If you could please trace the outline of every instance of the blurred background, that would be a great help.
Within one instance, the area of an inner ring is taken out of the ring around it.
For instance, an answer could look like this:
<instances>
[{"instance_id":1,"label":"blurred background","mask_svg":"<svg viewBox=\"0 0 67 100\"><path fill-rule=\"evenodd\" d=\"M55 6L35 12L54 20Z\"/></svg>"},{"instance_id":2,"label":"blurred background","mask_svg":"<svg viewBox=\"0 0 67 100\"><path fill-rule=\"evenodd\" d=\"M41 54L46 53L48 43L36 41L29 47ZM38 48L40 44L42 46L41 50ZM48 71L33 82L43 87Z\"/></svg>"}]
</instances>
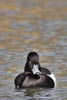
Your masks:
<instances>
[{"instance_id":1,"label":"blurred background","mask_svg":"<svg viewBox=\"0 0 67 100\"><path fill-rule=\"evenodd\" d=\"M0 100L43 100L46 98L48 100L67 100L67 0L0 0ZM26 58L29 51L35 51L39 54L40 58L40 62L42 66L47 68L51 70L55 75L57 79L57 88L52 90L41 89L25 89L17 91L14 88L14 80L16 76L17 75L22 72L23 72L25 63L26 63Z\"/></svg>"}]
</instances>

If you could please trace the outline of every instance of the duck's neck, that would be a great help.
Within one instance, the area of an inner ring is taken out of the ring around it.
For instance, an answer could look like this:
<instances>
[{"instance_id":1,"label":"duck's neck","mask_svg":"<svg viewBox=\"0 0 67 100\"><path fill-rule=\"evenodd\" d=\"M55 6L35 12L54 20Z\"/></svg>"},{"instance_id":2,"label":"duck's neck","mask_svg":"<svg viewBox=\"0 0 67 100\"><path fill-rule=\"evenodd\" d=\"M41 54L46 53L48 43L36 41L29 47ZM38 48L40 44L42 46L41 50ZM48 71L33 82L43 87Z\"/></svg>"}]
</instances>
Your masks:
<instances>
[{"instance_id":1,"label":"duck's neck","mask_svg":"<svg viewBox=\"0 0 67 100\"><path fill-rule=\"evenodd\" d=\"M26 72L31 72L30 65L28 62L26 62L24 70Z\"/></svg>"}]
</instances>

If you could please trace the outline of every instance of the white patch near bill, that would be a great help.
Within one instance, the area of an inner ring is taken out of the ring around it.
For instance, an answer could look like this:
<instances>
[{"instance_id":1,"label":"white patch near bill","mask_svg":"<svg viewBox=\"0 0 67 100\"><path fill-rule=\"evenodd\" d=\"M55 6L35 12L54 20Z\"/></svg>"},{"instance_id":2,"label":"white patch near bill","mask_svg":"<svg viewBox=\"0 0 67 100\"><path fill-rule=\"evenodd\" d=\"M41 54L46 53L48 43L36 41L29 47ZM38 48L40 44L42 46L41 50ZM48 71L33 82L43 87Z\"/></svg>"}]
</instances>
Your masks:
<instances>
[{"instance_id":1,"label":"white patch near bill","mask_svg":"<svg viewBox=\"0 0 67 100\"><path fill-rule=\"evenodd\" d=\"M38 68L38 65L35 65L34 63L32 71L34 75L35 74L41 74L41 73Z\"/></svg>"},{"instance_id":2,"label":"white patch near bill","mask_svg":"<svg viewBox=\"0 0 67 100\"><path fill-rule=\"evenodd\" d=\"M46 75L49 76L54 82L56 88L56 79L53 73L49 74L51 75Z\"/></svg>"}]
</instances>

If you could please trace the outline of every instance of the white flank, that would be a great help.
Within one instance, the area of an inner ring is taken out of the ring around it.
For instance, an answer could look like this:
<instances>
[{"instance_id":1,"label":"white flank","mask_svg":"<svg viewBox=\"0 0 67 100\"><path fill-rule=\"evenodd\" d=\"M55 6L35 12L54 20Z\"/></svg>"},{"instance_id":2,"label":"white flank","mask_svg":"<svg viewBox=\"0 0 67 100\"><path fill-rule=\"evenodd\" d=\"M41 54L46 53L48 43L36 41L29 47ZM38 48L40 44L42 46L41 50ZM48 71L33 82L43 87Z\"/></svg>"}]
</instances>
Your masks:
<instances>
[{"instance_id":1,"label":"white flank","mask_svg":"<svg viewBox=\"0 0 67 100\"><path fill-rule=\"evenodd\" d=\"M54 82L56 88L56 79L53 73L49 74L51 75L46 75L49 76Z\"/></svg>"}]
</instances>

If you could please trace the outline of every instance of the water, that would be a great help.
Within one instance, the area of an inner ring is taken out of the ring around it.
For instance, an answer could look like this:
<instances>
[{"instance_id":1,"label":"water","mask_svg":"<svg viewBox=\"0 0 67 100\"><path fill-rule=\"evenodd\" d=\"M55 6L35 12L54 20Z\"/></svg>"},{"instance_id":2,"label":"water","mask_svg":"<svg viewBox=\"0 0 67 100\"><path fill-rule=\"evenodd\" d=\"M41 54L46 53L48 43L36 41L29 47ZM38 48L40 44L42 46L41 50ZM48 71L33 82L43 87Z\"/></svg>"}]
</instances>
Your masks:
<instances>
[{"instance_id":1,"label":"water","mask_svg":"<svg viewBox=\"0 0 67 100\"><path fill-rule=\"evenodd\" d=\"M52 0L50 1L42 0L0 0L0 100L44 100L67 100L67 1L65 0ZM35 51L39 53L40 58L40 62L42 66L47 68L51 70L55 75L57 79L57 87L54 89L35 88L29 89L15 90L14 85L14 80L16 76L17 75L22 72L23 72L26 59L28 52L30 52L31 51Z\"/></svg>"}]
</instances>

